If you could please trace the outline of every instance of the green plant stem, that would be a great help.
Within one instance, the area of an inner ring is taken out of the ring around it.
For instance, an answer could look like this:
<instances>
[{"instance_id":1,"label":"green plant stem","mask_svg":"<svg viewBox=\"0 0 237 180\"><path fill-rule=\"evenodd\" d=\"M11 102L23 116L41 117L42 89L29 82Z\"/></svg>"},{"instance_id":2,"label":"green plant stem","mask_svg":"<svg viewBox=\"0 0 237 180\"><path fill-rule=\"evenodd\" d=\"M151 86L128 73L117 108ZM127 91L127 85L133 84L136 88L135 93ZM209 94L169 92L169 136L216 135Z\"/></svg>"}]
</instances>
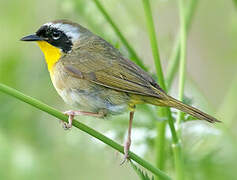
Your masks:
<instances>
[{"instance_id":1,"label":"green plant stem","mask_svg":"<svg viewBox=\"0 0 237 180\"><path fill-rule=\"evenodd\" d=\"M173 81L175 77L175 75L178 69L178 63L180 56L180 43L181 39L180 38L180 34L179 34L176 39L174 47L172 51L170 59L167 70L167 76L166 80L167 86L167 90L169 91L171 87ZM190 0L187 7L186 6L185 16L186 32L188 33L190 28L193 17L196 9L198 0Z\"/></svg>"},{"instance_id":2,"label":"green plant stem","mask_svg":"<svg viewBox=\"0 0 237 180\"><path fill-rule=\"evenodd\" d=\"M154 26L151 13L150 5L148 0L143 0L143 4L144 10L146 17L147 27L150 39L151 47L155 64L156 72L158 77L158 81L161 87L165 90L166 90L165 84L164 81L163 72L161 67L159 51L158 50L158 45L156 39L156 35ZM157 125L157 129L156 148L156 163L157 167L163 170L165 165L165 137L166 121L162 121L164 122L158 122ZM167 117L167 115L164 107L160 109L158 109L158 115L161 117Z\"/></svg>"},{"instance_id":3,"label":"green plant stem","mask_svg":"<svg viewBox=\"0 0 237 180\"><path fill-rule=\"evenodd\" d=\"M176 180L183 180L185 179L184 170L184 166L183 157L181 151L182 151L181 148L181 143L177 143L179 144L173 144L172 146L174 157L175 164L176 176Z\"/></svg>"},{"instance_id":4,"label":"green plant stem","mask_svg":"<svg viewBox=\"0 0 237 180\"><path fill-rule=\"evenodd\" d=\"M165 165L166 155L165 151L166 143L165 145L166 136L165 138L166 132L166 123L165 121L163 122L158 122L157 125L157 130L156 147L157 154L156 161L157 167L163 170L165 169ZM159 108L161 109L158 109L158 115L162 116L160 117L165 117L165 113L163 109Z\"/></svg>"},{"instance_id":5,"label":"green plant stem","mask_svg":"<svg viewBox=\"0 0 237 180\"><path fill-rule=\"evenodd\" d=\"M165 83L159 55L157 39L156 38L155 27L153 21L151 9L149 0L143 0L143 5L146 18L146 20L148 32L150 39L152 52L155 63L156 71L157 71L158 81L162 89L163 88L166 92L166 87ZM158 147L157 148L157 153L158 159L157 164L158 166L163 168L164 166L165 158L165 150L164 152L165 146L165 123L167 122L162 122L157 125L157 133L158 133L156 142ZM169 108L163 108L159 111L161 111L161 115L168 118L168 123L171 131L173 144L173 147L180 147L179 142L178 136L177 136L172 117L171 112ZM178 158L174 160L181 161L182 161L181 154L181 148L173 148L174 152ZM181 162L177 162L174 164L182 164Z\"/></svg>"},{"instance_id":6,"label":"green plant stem","mask_svg":"<svg viewBox=\"0 0 237 180\"><path fill-rule=\"evenodd\" d=\"M237 0L233 0L233 2L236 8L237 8Z\"/></svg>"},{"instance_id":7,"label":"green plant stem","mask_svg":"<svg viewBox=\"0 0 237 180\"><path fill-rule=\"evenodd\" d=\"M184 100L184 89L185 85L186 67L186 46L187 40L185 20L185 9L184 4L185 4L184 0L179 0L180 24L180 51L179 76L179 100L182 101ZM182 111L178 111L177 126L179 132L180 128L180 123L184 116L184 114Z\"/></svg>"},{"instance_id":8,"label":"green plant stem","mask_svg":"<svg viewBox=\"0 0 237 180\"><path fill-rule=\"evenodd\" d=\"M57 110L53 108L48 105L43 103L36 99L26 95L10 87L0 83L0 91L16 98L37 108L38 109L43 111L57 118L66 122L68 121L68 117ZM123 154L124 153L123 146L119 145L119 144L93 129L77 121L73 121L73 126L74 126L92 136L116 150ZM157 168L156 168L146 161L132 152L129 152L129 157L136 162L145 168L161 178L165 180L171 180L171 178L163 172Z\"/></svg>"},{"instance_id":9,"label":"green plant stem","mask_svg":"<svg viewBox=\"0 0 237 180\"><path fill-rule=\"evenodd\" d=\"M94 4L95 3L97 7L101 12L112 27L117 35L125 46L129 52L132 57L132 60L142 68L146 71L148 71L148 70L145 66L143 62L138 56L135 51L132 47L128 42L120 30L116 25L112 19L106 11L102 4L101 4L99 0L94 0Z\"/></svg>"},{"instance_id":10,"label":"green plant stem","mask_svg":"<svg viewBox=\"0 0 237 180\"><path fill-rule=\"evenodd\" d=\"M179 0L180 24L180 54L179 73L179 100L182 101L184 100L184 92L185 81L186 57L186 31L184 5L185 4L184 0ZM175 149L180 149L180 147L178 144L175 148L174 146L174 156L176 164L175 163L176 169L176 179L179 180L183 180L185 179L184 170L184 166L183 161L179 158L183 158L178 154L177 155ZM185 114L181 111L178 111L177 124L177 128L179 133L181 131L180 128L181 120L183 119L184 115ZM182 157L182 153L180 153L181 155Z\"/></svg>"}]
</instances>

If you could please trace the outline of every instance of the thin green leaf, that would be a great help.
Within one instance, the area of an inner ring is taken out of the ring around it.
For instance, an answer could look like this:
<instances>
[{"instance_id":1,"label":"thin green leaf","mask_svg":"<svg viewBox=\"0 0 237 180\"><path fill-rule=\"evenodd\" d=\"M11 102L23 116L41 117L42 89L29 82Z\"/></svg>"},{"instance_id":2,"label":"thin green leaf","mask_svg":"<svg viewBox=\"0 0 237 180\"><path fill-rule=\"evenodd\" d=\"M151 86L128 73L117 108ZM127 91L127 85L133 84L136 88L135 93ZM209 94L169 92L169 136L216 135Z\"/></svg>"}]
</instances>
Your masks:
<instances>
[{"instance_id":1,"label":"thin green leaf","mask_svg":"<svg viewBox=\"0 0 237 180\"><path fill-rule=\"evenodd\" d=\"M131 161L130 162L130 163L134 170L140 178L142 180L154 180L154 179L153 175L152 178L149 177L147 173L148 172L146 172L142 170L138 167Z\"/></svg>"}]
</instances>

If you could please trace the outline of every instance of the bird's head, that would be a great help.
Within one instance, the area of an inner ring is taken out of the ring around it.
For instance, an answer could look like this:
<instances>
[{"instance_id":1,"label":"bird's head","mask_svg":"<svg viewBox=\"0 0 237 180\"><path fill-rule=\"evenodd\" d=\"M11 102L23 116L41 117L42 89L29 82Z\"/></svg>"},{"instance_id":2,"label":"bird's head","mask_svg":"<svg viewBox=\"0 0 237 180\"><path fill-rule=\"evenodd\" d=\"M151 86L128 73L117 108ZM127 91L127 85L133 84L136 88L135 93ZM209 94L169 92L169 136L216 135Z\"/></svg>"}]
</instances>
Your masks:
<instances>
[{"instance_id":1,"label":"bird's head","mask_svg":"<svg viewBox=\"0 0 237 180\"><path fill-rule=\"evenodd\" d=\"M45 56L46 61L48 65L49 69L59 60L62 55L66 53L70 53L74 45L78 43L80 39L90 34L90 31L78 24L67 20L56 20L42 25L34 34L26 36L21 39L23 41L36 41L40 47Z\"/></svg>"}]
</instances>

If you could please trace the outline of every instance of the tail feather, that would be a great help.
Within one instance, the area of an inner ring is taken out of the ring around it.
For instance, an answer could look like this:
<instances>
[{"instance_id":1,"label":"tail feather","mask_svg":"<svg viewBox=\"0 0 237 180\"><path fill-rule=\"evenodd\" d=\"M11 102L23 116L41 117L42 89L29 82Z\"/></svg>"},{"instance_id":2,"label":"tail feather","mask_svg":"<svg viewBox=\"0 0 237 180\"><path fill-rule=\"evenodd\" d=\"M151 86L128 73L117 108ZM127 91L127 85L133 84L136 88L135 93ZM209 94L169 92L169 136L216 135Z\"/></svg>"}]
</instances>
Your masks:
<instances>
[{"instance_id":1,"label":"tail feather","mask_svg":"<svg viewBox=\"0 0 237 180\"><path fill-rule=\"evenodd\" d=\"M166 101L165 99L165 104L170 107L172 107L182 111L195 117L202 120L202 119L207 121L211 123L220 122L222 122L213 117L199 110L198 109L191 106L185 104L169 96L168 95L168 99Z\"/></svg>"}]
</instances>

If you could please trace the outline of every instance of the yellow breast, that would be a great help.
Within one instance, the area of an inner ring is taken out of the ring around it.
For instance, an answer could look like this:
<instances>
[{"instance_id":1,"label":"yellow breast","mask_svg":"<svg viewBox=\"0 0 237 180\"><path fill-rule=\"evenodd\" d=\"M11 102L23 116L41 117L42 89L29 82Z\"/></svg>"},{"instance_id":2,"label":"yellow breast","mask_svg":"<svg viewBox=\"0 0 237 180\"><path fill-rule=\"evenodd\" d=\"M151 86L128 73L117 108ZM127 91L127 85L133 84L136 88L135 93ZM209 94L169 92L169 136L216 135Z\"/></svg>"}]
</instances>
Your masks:
<instances>
[{"instance_id":1,"label":"yellow breast","mask_svg":"<svg viewBox=\"0 0 237 180\"><path fill-rule=\"evenodd\" d=\"M46 62L48 66L48 69L51 75L53 68L54 64L59 60L62 54L61 50L59 48L55 47L48 43L44 41L39 41L37 42L40 48L44 54Z\"/></svg>"}]
</instances>

